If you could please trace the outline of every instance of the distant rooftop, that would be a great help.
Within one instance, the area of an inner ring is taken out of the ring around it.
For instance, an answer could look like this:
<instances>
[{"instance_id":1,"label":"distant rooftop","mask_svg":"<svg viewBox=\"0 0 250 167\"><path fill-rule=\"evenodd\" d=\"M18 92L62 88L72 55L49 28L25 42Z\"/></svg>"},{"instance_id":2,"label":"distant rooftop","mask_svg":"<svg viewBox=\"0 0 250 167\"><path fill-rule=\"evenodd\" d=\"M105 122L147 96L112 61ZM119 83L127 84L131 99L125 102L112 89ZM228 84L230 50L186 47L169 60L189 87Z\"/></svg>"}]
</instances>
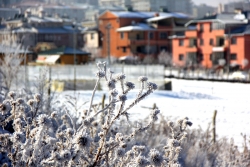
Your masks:
<instances>
[{"instance_id":1,"label":"distant rooftop","mask_svg":"<svg viewBox=\"0 0 250 167\"><path fill-rule=\"evenodd\" d=\"M44 51L37 53L40 55L61 55L65 54L74 55L74 54L79 55L88 55L92 54L85 51L77 49L76 49L69 47L61 47L59 48L53 49Z\"/></svg>"},{"instance_id":2,"label":"distant rooftop","mask_svg":"<svg viewBox=\"0 0 250 167\"><path fill-rule=\"evenodd\" d=\"M138 18L147 19L155 17L156 13L159 17L167 17L165 18L169 17L182 18L191 18L187 15L182 13L174 13L158 12L160 13L156 12L147 12L131 11L111 11L113 14L120 18Z\"/></svg>"},{"instance_id":3,"label":"distant rooftop","mask_svg":"<svg viewBox=\"0 0 250 167\"><path fill-rule=\"evenodd\" d=\"M194 19L190 21L187 24L186 22L186 26L188 26L192 24L195 24L199 22L216 21L221 22L225 24L242 24L246 23L244 24L248 23L246 22L246 18L244 14L227 13L222 13L220 14L216 14L208 16L203 17L198 19Z\"/></svg>"}]
</instances>

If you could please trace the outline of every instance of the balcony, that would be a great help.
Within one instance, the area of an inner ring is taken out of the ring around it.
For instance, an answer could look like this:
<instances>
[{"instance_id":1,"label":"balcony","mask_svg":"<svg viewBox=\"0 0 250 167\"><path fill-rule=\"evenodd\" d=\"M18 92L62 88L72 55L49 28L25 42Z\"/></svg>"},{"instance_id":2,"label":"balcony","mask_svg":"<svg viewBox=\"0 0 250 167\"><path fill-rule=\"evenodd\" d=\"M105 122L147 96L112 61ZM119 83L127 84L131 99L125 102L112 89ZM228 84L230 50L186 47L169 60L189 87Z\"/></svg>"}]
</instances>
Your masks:
<instances>
[{"instance_id":1,"label":"balcony","mask_svg":"<svg viewBox=\"0 0 250 167\"><path fill-rule=\"evenodd\" d=\"M224 52L226 48L224 47L226 46L216 46L212 48L212 51L215 52Z\"/></svg>"}]
</instances>

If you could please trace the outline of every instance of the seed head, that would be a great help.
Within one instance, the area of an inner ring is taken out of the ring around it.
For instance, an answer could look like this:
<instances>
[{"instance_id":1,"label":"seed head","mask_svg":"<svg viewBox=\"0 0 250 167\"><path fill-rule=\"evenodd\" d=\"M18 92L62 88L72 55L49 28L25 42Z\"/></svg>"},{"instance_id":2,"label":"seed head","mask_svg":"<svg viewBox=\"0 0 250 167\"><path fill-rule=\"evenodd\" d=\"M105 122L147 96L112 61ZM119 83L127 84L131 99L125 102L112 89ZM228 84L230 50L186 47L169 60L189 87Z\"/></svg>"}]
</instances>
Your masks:
<instances>
[{"instance_id":1,"label":"seed head","mask_svg":"<svg viewBox=\"0 0 250 167\"><path fill-rule=\"evenodd\" d=\"M128 89L134 89L135 87L135 85L131 82L126 82L125 85Z\"/></svg>"},{"instance_id":2,"label":"seed head","mask_svg":"<svg viewBox=\"0 0 250 167\"><path fill-rule=\"evenodd\" d=\"M118 93L116 89L114 89L110 91L110 95L114 97L115 97L119 94Z\"/></svg>"},{"instance_id":3,"label":"seed head","mask_svg":"<svg viewBox=\"0 0 250 167\"><path fill-rule=\"evenodd\" d=\"M117 148L116 152L116 156L119 157L123 157L125 154L125 149L120 147L118 148Z\"/></svg>"},{"instance_id":4,"label":"seed head","mask_svg":"<svg viewBox=\"0 0 250 167\"><path fill-rule=\"evenodd\" d=\"M22 142L20 143L24 142L25 138L24 134L21 132L14 132L13 137L14 140L18 142Z\"/></svg>"},{"instance_id":5,"label":"seed head","mask_svg":"<svg viewBox=\"0 0 250 167\"><path fill-rule=\"evenodd\" d=\"M114 89L116 87L115 82L115 80L111 79L113 80L109 80L107 83L108 88L110 89Z\"/></svg>"},{"instance_id":6,"label":"seed head","mask_svg":"<svg viewBox=\"0 0 250 167\"><path fill-rule=\"evenodd\" d=\"M118 96L118 97L120 101L125 102L127 99L126 95L122 94Z\"/></svg>"},{"instance_id":7,"label":"seed head","mask_svg":"<svg viewBox=\"0 0 250 167\"><path fill-rule=\"evenodd\" d=\"M149 152L150 157L150 161L152 165L157 166L161 166L163 161L163 159L162 155L159 153L160 152L154 149L150 150L150 154Z\"/></svg>"},{"instance_id":8,"label":"seed head","mask_svg":"<svg viewBox=\"0 0 250 167\"><path fill-rule=\"evenodd\" d=\"M140 167L147 167L145 166L149 165L149 161L143 156L138 156L135 160L137 166Z\"/></svg>"},{"instance_id":9,"label":"seed head","mask_svg":"<svg viewBox=\"0 0 250 167\"><path fill-rule=\"evenodd\" d=\"M121 73L117 75L116 78L118 80L124 80L126 77L126 75L122 73Z\"/></svg>"},{"instance_id":10,"label":"seed head","mask_svg":"<svg viewBox=\"0 0 250 167\"><path fill-rule=\"evenodd\" d=\"M36 94L35 93L34 98L37 102L40 102L41 100L41 95L40 94Z\"/></svg>"},{"instance_id":11,"label":"seed head","mask_svg":"<svg viewBox=\"0 0 250 167\"><path fill-rule=\"evenodd\" d=\"M140 76L138 79L138 81L143 82L145 82L149 79L145 76Z\"/></svg>"},{"instance_id":12,"label":"seed head","mask_svg":"<svg viewBox=\"0 0 250 167\"><path fill-rule=\"evenodd\" d=\"M92 141L92 139L87 135L83 135L85 136L78 136L76 141L80 149L81 148L89 148Z\"/></svg>"},{"instance_id":13,"label":"seed head","mask_svg":"<svg viewBox=\"0 0 250 167\"><path fill-rule=\"evenodd\" d=\"M98 78L102 78L105 77L105 72L103 71L98 71L96 74L96 75Z\"/></svg>"},{"instance_id":14,"label":"seed head","mask_svg":"<svg viewBox=\"0 0 250 167\"><path fill-rule=\"evenodd\" d=\"M9 97L13 99L15 98L16 94L14 91L10 91L8 94L8 98Z\"/></svg>"},{"instance_id":15,"label":"seed head","mask_svg":"<svg viewBox=\"0 0 250 167\"><path fill-rule=\"evenodd\" d=\"M24 103L24 100L22 98L18 98L16 101L19 105Z\"/></svg>"},{"instance_id":16,"label":"seed head","mask_svg":"<svg viewBox=\"0 0 250 167\"><path fill-rule=\"evenodd\" d=\"M148 89L155 90L156 90L158 86L154 83L150 82L148 82L147 85Z\"/></svg>"},{"instance_id":17,"label":"seed head","mask_svg":"<svg viewBox=\"0 0 250 167\"><path fill-rule=\"evenodd\" d=\"M38 116L37 121L39 125L43 125L49 127L51 124L51 119L47 116L49 115L43 114L42 114Z\"/></svg>"}]
</instances>

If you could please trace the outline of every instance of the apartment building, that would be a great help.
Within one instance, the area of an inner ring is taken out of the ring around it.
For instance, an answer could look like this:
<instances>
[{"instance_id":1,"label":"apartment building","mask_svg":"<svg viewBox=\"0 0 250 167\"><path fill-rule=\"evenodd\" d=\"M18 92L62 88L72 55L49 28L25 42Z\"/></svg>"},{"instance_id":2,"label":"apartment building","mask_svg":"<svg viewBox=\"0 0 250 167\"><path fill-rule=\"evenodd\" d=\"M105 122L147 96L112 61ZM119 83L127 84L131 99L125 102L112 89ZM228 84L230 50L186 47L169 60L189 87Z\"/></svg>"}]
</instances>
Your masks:
<instances>
[{"instance_id":1,"label":"apartment building","mask_svg":"<svg viewBox=\"0 0 250 167\"><path fill-rule=\"evenodd\" d=\"M171 53L171 41L167 38L181 31L184 31L184 24L191 19L187 15L179 13L169 13L159 12L161 13L149 12L123 11L122 12L114 11L105 11L99 18L99 29L102 41L102 55L105 57L112 56L118 58L124 56L137 56L142 59L146 56L151 55L157 56L160 52L164 50Z\"/></svg>"},{"instance_id":2,"label":"apartment building","mask_svg":"<svg viewBox=\"0 0 250 167\"><path fill-rule=\"evenodd\" d=\"M59 19L45 16L45 11L41 10L38 16L31 14L30 10L27 10L24 15L20 15L12 19L5 21L6 28L0 29L0 43L8 45L5 39L11 38L19 43L23 44L23 47L28 48L32 50L36 47L37 43L44 42L54 43L58 47L63 46L67 46L81 48L84 46L82 30L78 29L78 28L73 26L73 23L69 20Z\"/></svg>"},{"instance_id":3,"label":"apartment building","mask_svg":"<svg viewBox=\"0 0 250 167\"><path fill-rule=\"evenodd\" d=\"M250 65L245 63L245 62L250 60L250 56L249 54L250 48L248 47L250 43L250 39L248 21L243 14L236 14L234 13L230 14L218 14L206 17L199 19L189 21L186 25L187 29L183 35L172 36L172 43L173 63L178 66L200 66L208 68L214 67L219 65L223 65L232 66L239 65L244 68L250 68Z\"/></svg>"}]
</instances>

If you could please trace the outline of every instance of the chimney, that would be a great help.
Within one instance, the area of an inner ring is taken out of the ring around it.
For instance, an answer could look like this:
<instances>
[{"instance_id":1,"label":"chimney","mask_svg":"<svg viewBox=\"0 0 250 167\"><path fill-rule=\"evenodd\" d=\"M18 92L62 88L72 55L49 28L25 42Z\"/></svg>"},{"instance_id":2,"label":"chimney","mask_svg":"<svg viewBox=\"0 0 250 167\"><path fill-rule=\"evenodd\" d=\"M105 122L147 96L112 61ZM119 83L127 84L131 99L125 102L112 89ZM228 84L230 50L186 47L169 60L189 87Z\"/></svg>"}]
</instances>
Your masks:
<instances>
[{"instance_id":1,"label":"chimney","mask_svg":"<svg viewBox=\"0 0 250 167\"><path fill-rule=\"evenodd\" d=\"M45 11L41 8L39 12L39 16L40 18L44 18L45 16Z\"/></svg>"},{"instance_id":2,"label":"chimney","mask_svg":"<svg viewBox=\"0 0 250 167\"><path fill-rule=\"evenodd\" d=\"M126 10L132 12L133 11L133 7L130 5L126 5Z\"/></svg>"},{"instance_id":3,"label":"chimney","mask_svg":"<svg viewBox=\"0 0 250 167\"><path fill-rule=\"evenodd\" d=\"M31 10L28 8L25 12L24 17L25 15L25 19L26 18L31 16Z\"/></svg>"},{"instance_id":4,"label":"chimney","mask_svg":"<svg viewBox=\"0 0 250 167\"><path fill-rule=\"evenodd\" d=\"M160 12L167 12L165 13L169 12L166 6L161 6L160 8Z\"/></svg>"}]
</instances>

